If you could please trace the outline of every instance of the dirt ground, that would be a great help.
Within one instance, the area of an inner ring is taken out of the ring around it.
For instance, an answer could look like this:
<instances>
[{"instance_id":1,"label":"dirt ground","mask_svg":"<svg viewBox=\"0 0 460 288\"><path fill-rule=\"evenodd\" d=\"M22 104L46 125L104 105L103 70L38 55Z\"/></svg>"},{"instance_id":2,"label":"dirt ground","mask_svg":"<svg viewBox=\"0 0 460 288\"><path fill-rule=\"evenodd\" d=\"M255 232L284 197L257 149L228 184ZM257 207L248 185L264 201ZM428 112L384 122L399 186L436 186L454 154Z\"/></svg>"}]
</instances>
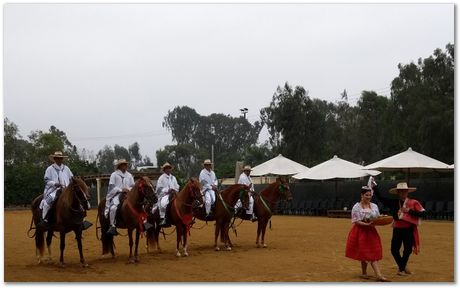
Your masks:
<instances>
[{"instance_id":1,"label":"dirt ground","mask_svg":"<svg viewBox=\"0 0 460 288\"><path fill-rule=\"evenodd\" d=\"M346 238L351 227L350 220L320 217L284 216L273 216L272 221L272 230L267 229L266 240L267 248L255 248L256 224L246 221L237 227L237 237L232 232L231 236L235 246L232 251L213 251L214 225L198 221L195 225L197 229L192 229L189 248L189 257L175 257L175 234L168 235L165 240L161 240L162 252L154 251L147 253L145 246L145 238L141 238L140 253L140 264L127 264L129 251L128 238L124 236L117 236L115 240L118 256L114 259L101 259L101 243L97 240L95 225L84 232L83 248L85 257L90 266L86 268L80 268L78 253L73 233L67 234L65 254L66 268L58 268L57 263L59 256L59 238L54 238L52 248L53 260L47 263L37 264L33 239L27 237L27 232L32 218L30 211L5 211L4 248L4 282L206 282L374 282L375 278L368 280L359 279L360 263L344 256ZM409 276L399 276L395 273L397 269L390 252L391 226L381 226L377 228L382 240L384 258L380 263L381 270L390 280L398 282L454 282L454 223L441 221L424 221L419 229L421 237L421 254L410 256L409 265L414 274ZM87 217L91 222L96 223L96 211L92 209ZM174 228L167 228L165 233L171 233ZM367 274L374 275L371 266ZM120 230L124 235L126 230Z\"/></svg>"}]
</instances>

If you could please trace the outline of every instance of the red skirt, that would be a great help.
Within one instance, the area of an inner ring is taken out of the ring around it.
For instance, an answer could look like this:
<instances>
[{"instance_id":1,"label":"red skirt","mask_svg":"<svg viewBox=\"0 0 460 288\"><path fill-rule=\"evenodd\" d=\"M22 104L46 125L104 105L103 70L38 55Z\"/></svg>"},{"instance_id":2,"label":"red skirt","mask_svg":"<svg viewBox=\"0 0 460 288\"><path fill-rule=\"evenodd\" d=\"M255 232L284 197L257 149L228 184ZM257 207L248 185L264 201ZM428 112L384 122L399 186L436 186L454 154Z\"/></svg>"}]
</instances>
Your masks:
<instances>
[{"instance_id":1,"label":"red skirt","mask_svg":"<svg viewBox=\"0 0 460 288\"><path fill-rule=\"evenodd\" d=\"M354 224L351 230L348 235L346 246L346 257L356 260L363 261L376 261L382 259L382 247L380 238L374 226L365 226Z\"/></svg>"}]
</instances>

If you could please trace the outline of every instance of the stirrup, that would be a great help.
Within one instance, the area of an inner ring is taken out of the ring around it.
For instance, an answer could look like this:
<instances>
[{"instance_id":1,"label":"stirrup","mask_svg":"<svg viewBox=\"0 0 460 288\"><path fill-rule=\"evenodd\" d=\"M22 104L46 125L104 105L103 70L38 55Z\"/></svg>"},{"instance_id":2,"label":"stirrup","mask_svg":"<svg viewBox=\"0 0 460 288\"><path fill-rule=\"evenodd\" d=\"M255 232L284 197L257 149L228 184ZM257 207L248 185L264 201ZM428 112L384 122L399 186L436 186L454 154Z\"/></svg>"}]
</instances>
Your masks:
<instances>
[{"instance_id":1,"label":"stirrup","mask_svg":"<svg viewBox=\"0 0 460 288\"><path fill-rule=\"evenodd\" d=\"M117 231L115 226L110 226L109 231L108 229L107 234L115 236L119 234Z\"/></svg>"},{"instance_id":2,"label":"stirrup","mask_svg":"<svg viewBox=\"0 0 460 288\"><path fill-rule=\"evenodd\" d=\"M154 227L151 223L147 222L144 222L143 225L145 231L146 231Z\"/></svg>"},{"instance_id":3,"label":"stirrup","mask_svg":"<svg viewBox=\"0 0 460 288\"><path fill-rule=\"evenodd\" d=\"M93 225L92 223L86 220L85 219L82 223L82 230L85 230L89 228Z\"/></svg>"}]
</instances>

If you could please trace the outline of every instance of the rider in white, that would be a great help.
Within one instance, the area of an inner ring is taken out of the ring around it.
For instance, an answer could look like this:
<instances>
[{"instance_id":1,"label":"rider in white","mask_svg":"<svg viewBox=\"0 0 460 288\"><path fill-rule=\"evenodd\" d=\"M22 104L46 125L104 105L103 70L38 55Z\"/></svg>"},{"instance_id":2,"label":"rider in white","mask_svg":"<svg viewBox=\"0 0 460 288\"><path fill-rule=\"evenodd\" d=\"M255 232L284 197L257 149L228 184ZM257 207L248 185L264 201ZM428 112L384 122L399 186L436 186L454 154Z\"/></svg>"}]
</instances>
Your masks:
<instances>
[{"instance_id":1,"label":"rider in white","mask_svg":"<svg viewBox=\"0 0 460 288\"><path fill-rule=\"evenodd\" d=\"M204 168L201 171L199 177L199 181L201 185L201 191L204 196L206 214L206 218L209 218L211 214L211 205L215 202L216 198L215 192L217 192L217 188L218 182L215 174L212 170L212 164L211 160L207 159L203 163Z\"/></svg>"},{"instance_id":2,"label":"rider in white","mask_svg":"<svg viewBox=\"0 0 460 288\"><path fill-rule=\"evenodd\" d=\"M132 175L127 170L129 162L124 159L119 159L115 164L116 171L113 172L110 177L108 189L108 192L106 196L106 204L104 214L106 218L110 215L110 227L107 233L113 235L118 235L115 224L116 213L118 206L120 203L119 195L122 193L128 193L134 185L134 179Z\"/></svg>"},{"instance_id":3,"label":"rider in white","mask_svg":"<svg viewBox=\"0 0 460 288\"><path fill-rule=\"evenodd\" d=\"M161 220L159 224L161 226L167 226L166 215L166 208L169 203L169 199L170 195L173 195L179 191L179 186L175 177L171 173L173 168L171 164L166 163L161 167L163 174L159 178L157 182L156 188L156 192L159 200L158 199L159 212ZM156 208L152 208L152 212L153 214Z\"/></svg>"},{"instance_id":4,"label":"rider in white","mask_svg":"<svg viewBox=\"0 0 460 288\"><path fill-rule=\"evenodd\" d=\"M253 211L254 201L253 194L255 193L254 186L251 179L250 174L251 170L251 166L247 165L243 167L243 172L240 176L238 180L238 184L244 184L250 187L250 191L251 191L249 198L249 206L247 210L246 208L246 213L251 216L251 221L255 222L257 218ZM242 206L242 202L239 198L237 202L234 207L236 211L238 208L239 210Z\"/></svg>"},{"instance_id":5,"label":"rider in white","mask_svg":"<svg viewBox=\"0 0 460 288\"><path fill-rule=\"evenodd\" d=\"M43 198L40 204L40 208L42 209L42 219L37 225L48 230L49 226L47 215L49 211L56 199L57 194L62 191L70 184L73 174L67 166L63 164L64 159L69 157L68 156L64 156L62 152L58 151L53 154L49 155L49 159L55 163L51 165L46 169L44 177L45 184L45 188ZM84 219L83 226L84 230L90 227L92 224Z\"/></svg>"}]
</instances>

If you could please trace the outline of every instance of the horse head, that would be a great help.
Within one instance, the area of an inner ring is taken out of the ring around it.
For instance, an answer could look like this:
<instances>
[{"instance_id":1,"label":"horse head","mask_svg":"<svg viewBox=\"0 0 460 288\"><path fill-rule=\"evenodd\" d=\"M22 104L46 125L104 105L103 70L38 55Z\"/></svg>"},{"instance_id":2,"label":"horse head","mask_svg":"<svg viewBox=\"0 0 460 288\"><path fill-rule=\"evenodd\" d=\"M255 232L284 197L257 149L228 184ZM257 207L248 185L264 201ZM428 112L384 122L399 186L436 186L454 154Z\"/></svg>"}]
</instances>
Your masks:
<instances>
[{"instance_id":1,"label":"horse head","mask_svg":"<svg viewBox=\"0 0 460 288\"><path fill-rule=\"evenodd\" d=\"M290 190L289 185L289 181L284 178L278 178L276 182L277 186L278 184L278 189L280 197L280 198L285 200L290 201L292 200L293 196Z\"/></svg>"},{"instance_id":2,"label":"horse head","mask_svg":"<svg viewBox=\"0 0 460 288\"><path fill-rule=\"evenodd\" d=\"M158 200L156 193L154 192L154 188L152 182L149 177L145 176L142 177L136 181L134 186L131 190L130 192L133 191L132 196L137 200L134 202L142 202L146 201L150 204L156 203Z\"/></svg>"},{"instance_id":3,"label":"horse head","mask_svg":"<svg viewBox=\"0 0 460 288\"><path fill-rule=\"evenodd\" d=\"M202 206L204 202L203 201L203 196L201 192L201 187L199 181L195 178L190 178L184 188L185 189L183 190L188 189L186 190L189 196L192 200L192 208L194 208Z\"/></svg>"},{"instance_id":4,"label":"horse head","mask_svg":"<svg viewBox=\"0 0 460 288\"><path fill-rule=\"evenodd\" d=\"M81 207L85 210L89 210L90 208L90 200L91 196L90 194L90 190L84 181L79 177L73 176L71 179L70 184L67 188L66 190L69 189L74 192L75 197L79 203Z\"/></svg>"}]
</instances>

